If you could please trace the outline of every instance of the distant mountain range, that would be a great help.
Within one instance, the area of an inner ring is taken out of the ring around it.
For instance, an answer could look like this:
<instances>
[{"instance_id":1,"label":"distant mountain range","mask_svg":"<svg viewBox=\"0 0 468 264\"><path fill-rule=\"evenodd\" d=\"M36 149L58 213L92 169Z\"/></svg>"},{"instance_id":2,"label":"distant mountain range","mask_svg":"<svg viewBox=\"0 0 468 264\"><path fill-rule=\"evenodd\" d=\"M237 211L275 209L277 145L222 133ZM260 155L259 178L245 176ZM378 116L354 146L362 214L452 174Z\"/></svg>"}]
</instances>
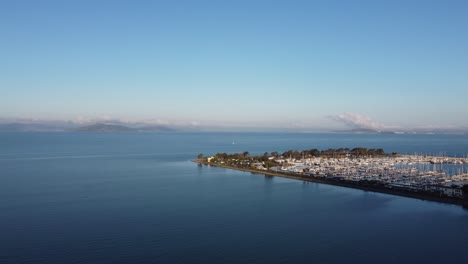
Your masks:
<instances>
[{"instance_id":1,"label":"distant mountain range","mask_svg":"<svg viewBox=\"0 0 468 264\"><path fill-rule=\"evenodd\" d=\"M5 122L0 120L0 132L165 132L188 131L200 131L200 127L196 129L184 126L174 126L156 125L144 123L135 123L131 124L119 122L103 122L83 125L71 122L48 122L32 121L28 122L24 121ZM342 130L328 131L334 133L372 134L449 134L468 135L466 128L450 129L443 129L439 128L429 129L411 129L391 130L387 129L382 131L368 128L356 128L348 130ZM216 128L212 130L214 128L205 127L206 131L217 131ZM275 133L275 130L270 131ZM263 130L261 131L268 132Z\"/></svg>"},{"instance_id":2,"label":"distant mountain range","mask_svg":"<svg viewBox=\"0 0 468 264\"><path fill-rule=\"evenodd\" d=\"M390 131L380 131L372 129L360 128L358 129L347 130L341 131L335 131L335 133L348 133L365 134L395 134L398 132Z\"/></svg>"},{"instance_id":3,"label":"distant mountain range","mask_svg":"<svg viewBox=\"0 0 468 264\"><path fill-rule=\"evenodd\" d=\"M132 132L133 130L132 128L121 125L107 124L100 123L96 124L88 125L72 129L71 130L71 131L76 132Z\"/></svg>"},{"instance_id":4,"label":"distant mountain range","mask_svg":"<svg viewBox=\"0 0 468 264\"><path fill-rule=\"evenodd\" d=\"M65 131L65 128L58 126L45 124L27 123L9 123L1 124L0 122L0 132L53 132L61 132Z\"/></svg>"},{"instance_id":5,"label":"distant mountain range","mask_svg":"<svg viewBox=\"0 0 468 264\"><path fill-rule=\"evenodd\" d=\"M357 128L359 129L343 130L337 131L333 131L333 133L344 133L365 134L449 134L468 135L468 132L463 132L463 130L449 129L425 129L405 130L401 131L383 130L381 131L372 129L362 128Z\"/></svg>"},{"instance_id":6,"label":"distant mountain range","mask_svg":"<svg viewBox=\"0 0 468 264\"><path fill-rule=\"evenodd\" d=\"M32 123L7 123L3 124L0 124L0 132L172 132L176 130L169 127L157 125L153 125L134 127L130 127L118 124L99 123L77 127L74 125L52 125Z\"/></svg>"},{"instance_id":7,"label":"distant mountain range","mask_svg":"<svg viewBox=\"0 0 468 264\"><path fill-rule=\"evenodd\" d=\"M88 125L84 126L73 129L72 130L72 131L77 132L171 132L175 130L173 129L168 127L162 126L148 126L136 127L134 128L121 125L114 124L96 123L98 124Z\"/></svg>"}]
</instances>

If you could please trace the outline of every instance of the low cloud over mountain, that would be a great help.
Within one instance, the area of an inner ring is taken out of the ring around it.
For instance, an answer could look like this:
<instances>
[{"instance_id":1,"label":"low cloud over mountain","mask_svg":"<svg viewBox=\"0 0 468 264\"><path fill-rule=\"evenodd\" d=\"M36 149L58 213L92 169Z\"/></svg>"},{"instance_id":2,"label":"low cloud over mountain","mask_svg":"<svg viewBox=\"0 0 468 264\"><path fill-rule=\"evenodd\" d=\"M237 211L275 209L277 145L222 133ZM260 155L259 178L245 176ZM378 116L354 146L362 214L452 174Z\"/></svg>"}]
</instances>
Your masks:
<instances>
[{"instance_id":1,"label":"low cloud over mountain","mask_svg":"<svg viewBox=\"0 0 468 264\"><path fill-rule=\"evenodd\" d=\"M352 129L365 130L371 130L380 131L386 129L387 127L381 123L378 122L371 119L370 117L363 115L352 113L342 113L342 114L331 116L332 119L336 121L341 122Z\"/></svg>"}]
</instances>

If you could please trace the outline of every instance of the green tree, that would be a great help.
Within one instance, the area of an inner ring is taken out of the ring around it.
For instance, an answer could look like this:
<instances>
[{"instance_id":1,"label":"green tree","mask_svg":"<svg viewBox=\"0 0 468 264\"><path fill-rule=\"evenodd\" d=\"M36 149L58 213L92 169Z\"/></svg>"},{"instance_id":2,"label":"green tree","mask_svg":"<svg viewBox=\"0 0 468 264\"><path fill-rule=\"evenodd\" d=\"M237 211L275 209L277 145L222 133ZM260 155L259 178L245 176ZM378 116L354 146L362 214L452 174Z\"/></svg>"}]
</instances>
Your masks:
<instances>
[{"instance_id":1,"label":"green tree","mask_svg":"<svg viewBox=\"0 0 468 264\"><path fill-rule=\"evenodd\" d=\"M292 154L292 157L295 159L300 159L301 157L301 153L300 152L296 150L296 152L295 150Z\"/></svg>"},{"instance_id":2,"label":"green tree","mask_svg":"<svg viewBox=\"0 0 468 264\"><path fill-rule=\"evenodd\" d=\"M197 157L199 160L203 159L203 154L201 153L200 154L199 153Z\"/></svg>"},{"instance_id":3,"label":"green tree","mask_svg":"<svg viewBox=\"0 0 468 264\"><path fill-rule=\"evenodd\" d=\"M284 158L290 158L288 157L292 156L293 150L290 150L283 152L282 155Z\"/></svg>"},{"instance_id":4,"label":"green tree","mask_svg":"<svg viewBox=\"0 0 468 264\"><path fill-rule=\"evenodd\" d=\"M320 155L320 151L318 149L314 148L314 149L309 150L310 155L314 156L315 157L321 156Z\"/></svg>"},{"instance_id":5,"label":"green tree","mask_svg":"<svg viewBox=\"0 0 468 264\"><path fill-rule=\"evenodd\" d=\"M383 149L381 148L380 148L376 150L376 154L379 155L385 155L385 153Z\"/></svg>"}]
</instances>

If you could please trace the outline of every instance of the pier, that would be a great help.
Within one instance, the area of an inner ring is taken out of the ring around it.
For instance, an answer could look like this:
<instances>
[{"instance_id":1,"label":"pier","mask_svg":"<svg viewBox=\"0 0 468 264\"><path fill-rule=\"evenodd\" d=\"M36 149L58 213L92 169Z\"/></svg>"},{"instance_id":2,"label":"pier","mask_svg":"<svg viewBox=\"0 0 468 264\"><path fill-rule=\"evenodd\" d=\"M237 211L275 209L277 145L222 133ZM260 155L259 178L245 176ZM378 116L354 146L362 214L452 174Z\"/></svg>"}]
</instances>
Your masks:
<instances>
[{"instance_id":1,"label":"pier","mask_svg":"<svg viewBox=\"0 0 468 264\"><path fill-rule=\"evenodd\" d=\"M219 153L210 157L193 160L197 163L225 168L288 178L305 181L322 183L416 198L442 202L468 205L466 190L468 185L468 158L463 158L417 155L381 154L377 156L343 155L335 156L325 155L302 155L295 158L291 156L287 157L278 154L272 155L266 153L262 156L248 156L245 152L241 154L233 154Z\"/></svg>"}]
</instances>

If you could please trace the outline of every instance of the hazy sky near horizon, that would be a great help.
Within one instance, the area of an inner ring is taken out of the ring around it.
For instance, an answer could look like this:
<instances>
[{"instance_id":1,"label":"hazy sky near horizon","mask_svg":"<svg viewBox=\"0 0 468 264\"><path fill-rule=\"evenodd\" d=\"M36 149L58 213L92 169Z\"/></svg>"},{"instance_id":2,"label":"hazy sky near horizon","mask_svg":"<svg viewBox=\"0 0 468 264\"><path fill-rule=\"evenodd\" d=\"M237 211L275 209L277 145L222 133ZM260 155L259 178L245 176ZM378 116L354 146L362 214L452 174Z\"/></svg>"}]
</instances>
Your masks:
<instances>
[{"instance_id":1,"label":"hazy sky near horizon","mask_svg":"<svg viewBox=\"0 0 468 264\"><path fill-rule=\"evenodd\" d=\"M465 106L468 96L468 1L260 1L117 1L15 1L0 1L0 118L66 119L110 117L131 120L161 120L165 122L184 122L211 125L323 128L347 122L333 116L344 113L344 118L359 116L389 127L468 126L468 110Z\"/></svg>"}]
</instances>

